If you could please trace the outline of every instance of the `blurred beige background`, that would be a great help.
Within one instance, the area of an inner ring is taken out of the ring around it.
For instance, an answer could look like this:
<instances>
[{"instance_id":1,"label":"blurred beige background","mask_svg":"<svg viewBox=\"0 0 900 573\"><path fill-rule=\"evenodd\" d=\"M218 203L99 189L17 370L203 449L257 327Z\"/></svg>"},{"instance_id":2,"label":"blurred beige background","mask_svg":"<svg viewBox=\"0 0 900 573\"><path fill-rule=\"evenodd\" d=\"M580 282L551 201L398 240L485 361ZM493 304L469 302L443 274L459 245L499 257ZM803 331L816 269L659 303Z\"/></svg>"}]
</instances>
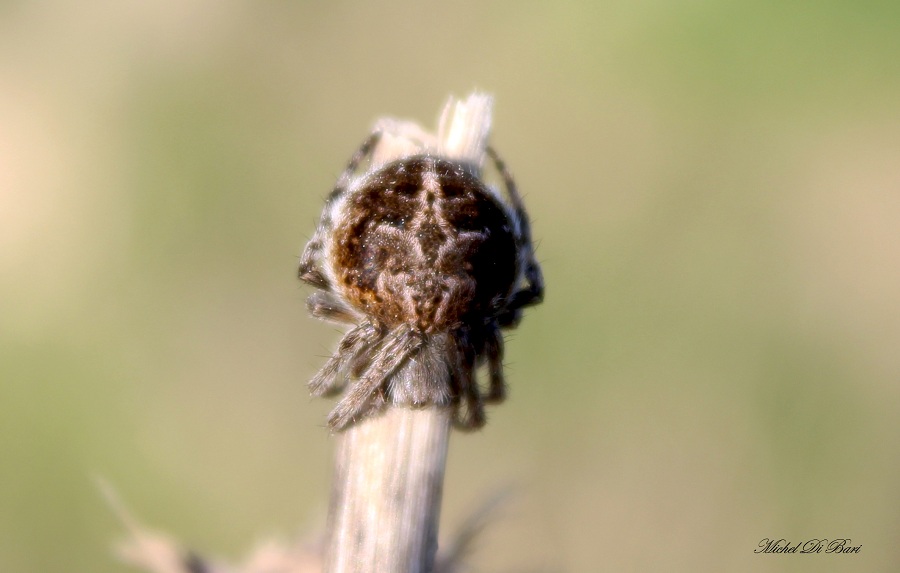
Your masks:
<instances>
[{"instance_id":1,"label":"blurred beige background","mask_svg":"<svg viewBox=\"0 0 900 573\"><path fill-rule=\"evenodd\" d=\"M110 558L110 544L123 533L91 482L95 474L108 478L140 517L206 553L237 560L259 539L320 529L327 500L332 445L323 425L329 402L309 400L304 385L330 352L339 332L307 317L294 265L335 177L377 117L390 114L432 124L446 97L481 88L496 94L495 144L514 171L531 210L548 287L546 303L528 314L507 345L511 396L480 434L453 437L443 519L447 534L495 488L514 482L516 495L479 541L475 571L519 572L898 571L900 561L900 3L887 1L757 2L566 1L560 2L268 2L192 0L145 2L26 2L0 4L0 572L116 572L128 570ZM859 555L753 555L763 537L853 539Z\"/></svg>"}]
</instances>

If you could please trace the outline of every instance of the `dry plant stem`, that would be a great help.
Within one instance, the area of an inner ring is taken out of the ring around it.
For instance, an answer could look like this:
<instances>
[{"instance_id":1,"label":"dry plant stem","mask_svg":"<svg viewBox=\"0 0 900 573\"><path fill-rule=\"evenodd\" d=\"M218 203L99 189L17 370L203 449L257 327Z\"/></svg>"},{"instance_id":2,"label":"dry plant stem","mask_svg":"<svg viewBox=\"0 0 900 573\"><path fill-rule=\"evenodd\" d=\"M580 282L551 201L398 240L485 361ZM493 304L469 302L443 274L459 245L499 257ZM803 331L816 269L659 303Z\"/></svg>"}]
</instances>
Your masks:
<instances>
[{"instance_id":1,"label":"dry plant stem","mask_svg":"<svg viewBox=\"0 0 900 573\"><path fill-rule=\"evenodd\" d=\"M397 572L425 573L432 571L437 547L437 531L450 426L448 408L412 409L398 407L389 409L384 415L358 424L339 436L335 476L329 513L329 552L326 558L326 571L330 573Z\"/></svg>"},{"instance_id":2,"label":"dry plant stem","mask_svg":"<svg viewBox=\"0 0 900 573\"><path fill-rule=\"evenodd\" d=\"M325 573L432 573L434 566L443 482L450 429L450 412L448 406L438 405L415 409L400 405L388 405L383 414L353 424L338 436L334 479L329 510L325 563ZM449 101L442 115L437 135L428 134L415 124L386 119L376 125L384 134L374 154L373 168L402 157L424 152L430 152L469 162L478 167L483 163L490 126L492 99L484 94L474 94L462 101Z\"/></svg>"}]
</instances>

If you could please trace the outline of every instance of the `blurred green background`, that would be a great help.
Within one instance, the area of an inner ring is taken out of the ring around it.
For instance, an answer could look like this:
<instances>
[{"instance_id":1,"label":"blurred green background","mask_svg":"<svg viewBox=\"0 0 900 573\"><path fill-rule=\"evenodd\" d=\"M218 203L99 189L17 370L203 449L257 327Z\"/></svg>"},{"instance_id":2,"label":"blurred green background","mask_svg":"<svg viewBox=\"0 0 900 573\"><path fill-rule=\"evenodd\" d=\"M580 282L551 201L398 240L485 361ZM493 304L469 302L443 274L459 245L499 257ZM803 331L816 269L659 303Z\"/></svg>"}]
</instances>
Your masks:
<instances>
[{"instance_id":1,"label":"blurred green background","mask_svg":"<svg viewBox=\"0 0 900 573\"><path fill-rule=\"evenodd\" d=\"M308 318L294 264L337 174L378 116L395 115L432 125L447 96L481 88L496 95L494 143L514 171L531 210L548 296L507 339L511 399L493 410L486 431L452 438L442 531L449 534L489 493L511 482L517 493L477 543L476 570L514 572L899 571L900 558L900 3L893 1L616 1L394 3L168 0L153 2L1 2L0 22L0 572L127 571L110 557L110 545L124 533L96 491L92 476L107 477L141 518L206 553L238 560L260 539L321 529L327 501L332 442L322 426L329 402L309 400L304 384L333 349L339 330ZM763 537L792 539L848 537L863 547L859 555L753 555Z\"/></svg>"}]
</instances>

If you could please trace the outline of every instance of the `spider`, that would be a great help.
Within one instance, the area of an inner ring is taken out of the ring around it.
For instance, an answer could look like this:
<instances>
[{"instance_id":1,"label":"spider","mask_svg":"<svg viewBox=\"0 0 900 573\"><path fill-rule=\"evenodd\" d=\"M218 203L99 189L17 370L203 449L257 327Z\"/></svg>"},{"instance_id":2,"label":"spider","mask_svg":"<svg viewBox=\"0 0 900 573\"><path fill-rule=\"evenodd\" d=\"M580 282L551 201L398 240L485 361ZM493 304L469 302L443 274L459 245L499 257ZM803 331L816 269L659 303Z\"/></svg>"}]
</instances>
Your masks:
<instances>
[{"instance_id":1,"label":"spider","mask_svg":"<svg viewBox=\"0 0 900 573\"><path fill-rule=\"evenodd\" d=\"M528 217L509 170L491 147L485 150L505 184L507 200L481 180L477 165L429 153L408 156L357 175L361 163L371 156L381 137L381 131L372 132L352 157L328 198L318 227L300 257L299 279L319 289L308 298L308 308L313 317L353 326L341 339L337 350L309 383L312 396L332 395L347 390L328 418L328 426L336 432L390 404L450 406L453 424L463 430L475 430L485 424L484 402L497 403L505 399L502 329L517 327L524 308L543 301L543 284L540 266L535 259ZM485 398L476 381L476 368L486 363L489 382Z\"/></svg>"}]
</instances>

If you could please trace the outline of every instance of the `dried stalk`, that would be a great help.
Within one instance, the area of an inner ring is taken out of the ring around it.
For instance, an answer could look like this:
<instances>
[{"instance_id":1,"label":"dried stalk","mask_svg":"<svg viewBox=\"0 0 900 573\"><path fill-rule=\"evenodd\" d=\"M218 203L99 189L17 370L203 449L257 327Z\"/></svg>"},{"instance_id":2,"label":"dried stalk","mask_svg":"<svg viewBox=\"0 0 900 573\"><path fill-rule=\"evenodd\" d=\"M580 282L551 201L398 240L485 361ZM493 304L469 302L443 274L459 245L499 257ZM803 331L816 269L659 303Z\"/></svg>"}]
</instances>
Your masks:
<instances>
[{"instance_id":1,"label":"dried stalk","mask_svg":"<svg viewBox=\"0 0 900 573\"><path fill-rule=\"evenodd\" d=\"M382 416L364 421L341 434L337 448L335 474L329 516L325 571L329 573L372 572L406 572L424 573L432 571L437 545L437 534L449 433L449 411L445 408L414 409L395 407L387 410Z\"/></svg>"}]
</instances>

